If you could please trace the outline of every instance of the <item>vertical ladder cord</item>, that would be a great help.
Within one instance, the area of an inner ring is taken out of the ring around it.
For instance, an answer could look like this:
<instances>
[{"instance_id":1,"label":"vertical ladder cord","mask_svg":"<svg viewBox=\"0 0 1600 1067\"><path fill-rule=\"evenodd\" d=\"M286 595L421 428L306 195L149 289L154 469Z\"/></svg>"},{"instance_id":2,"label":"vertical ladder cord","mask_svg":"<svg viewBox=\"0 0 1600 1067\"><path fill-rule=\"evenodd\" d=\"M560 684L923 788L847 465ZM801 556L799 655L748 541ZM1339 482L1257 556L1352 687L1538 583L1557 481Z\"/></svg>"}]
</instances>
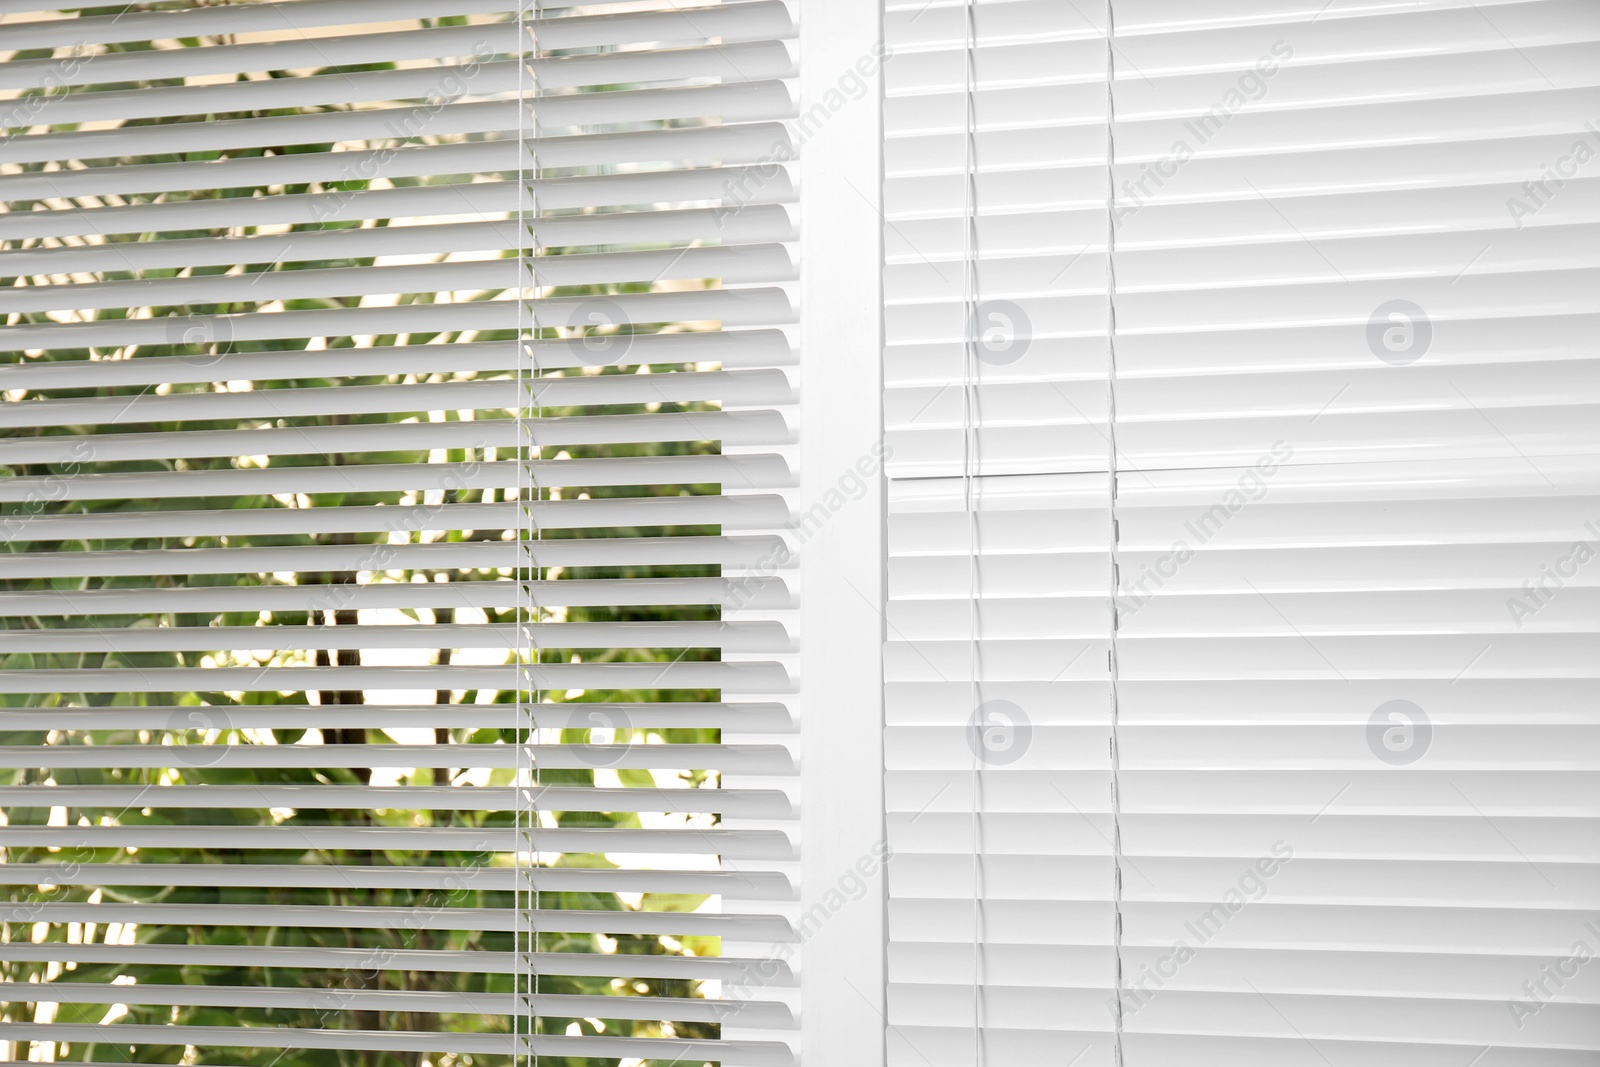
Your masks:
<instances>
[{"instance_id":1,"label":"vertical ladder cord","mask_svg":"<svg viewBox=\"0 0 1600 1067\"><path fill-rule=\"evenodd\" d=\"M527 244L519 286L526 286L527 299L519 300L518 337L522 352L516 368L519 387L519 462L517 499L524 512L517 537L525 555L519 562L519 597L515 620L519 628L516 656L519 673L532 669L537 679L543 651L535 636L540 618L538 583L542 579L531 542L542 540L537 507L543 501L543 489L538 483L536 462L542 459L542 446L537 445L537 424L543 409L527 403L528 393L543 375L539 351L538 301L541 296L537 268L538 242L535 230L538 212L536 185L539 164L530 145L536 143L538 91L533 21L537 16L538 0L529 0L518 8L518 47L520 59L518 75L518 242ZM527 880L522 902L527 908L525 988L529 996L527 1020L530 1064L538 1067L539 1001L541 986L537 963L539 946L538 917L542 901L538 875L539 853L536 847L542 777L536 754L543 735L539 720L542 690L518 684L519 728L526 727L529 781L525 787L528 801L522 814L528 849ZM520 310L525 304L529 313L525 334ZM524 693L531 691L531 706L524 704ZM531 117L531 129L524 122Z\"/></svg>"},{"instance_id":2,"label":"vertical ladder cord","mask_svg":"<svg viewBox=\"0 0 1600 1067\"><path fill-rule=\"evenodd\" d=\"M982 834L981 830L982 792L981 756L985 735L980 709L980 609L979 540L975 478L978 459L978 324L976 140L975 0L965 0L965 239L963 261L963 488L964 506L968 519L969 664L969 702L972 708L968 741L973 753L971 813L972 817L973 907L973 1010L975 1067L983 1067L985 1060L983 1035L984 1011Z\"/></svg>"},{"instance_id":3,"label":"vertical ladder cord","mask_svg":"<svg viewBox=\"0 0 1600 1067\"><path fill-rule=\"evenodd\" d=\"M1114 1006L1114 1065L1123 1066L1122 869L1118 681L1117 636L1119 625L1117 598L1119 579L1118 556L1119 525L1117 519L1118 477L1116 435L1116 276L1114 263L1116 223L1115 147L1115 26L1113 0L1106 0L1105 15L1106 57L1106 131L1107 225L1106 235L1107 325L1107 406L1109 546L1110 566L1110 631L1108 645L1109 705L1109 745L1113 926L1112 933Z\"/></svg>"}]
</instances>

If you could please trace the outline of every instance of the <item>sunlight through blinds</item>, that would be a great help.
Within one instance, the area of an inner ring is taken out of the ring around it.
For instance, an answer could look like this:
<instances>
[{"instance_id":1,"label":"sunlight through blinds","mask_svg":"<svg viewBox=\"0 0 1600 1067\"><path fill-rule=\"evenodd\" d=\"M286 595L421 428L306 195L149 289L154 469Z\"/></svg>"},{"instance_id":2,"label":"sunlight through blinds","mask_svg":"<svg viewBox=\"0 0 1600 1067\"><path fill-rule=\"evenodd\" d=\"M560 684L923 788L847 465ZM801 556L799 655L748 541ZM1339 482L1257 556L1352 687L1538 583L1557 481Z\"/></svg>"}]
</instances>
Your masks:
<instances>
[{"instance_id":1,"label":"sunlight through blinds","mask_svg":"<svg viewBox=\"0 0 1600 1067\"><path fill-rule=\"evenodd\" d=\"M431 1067L544 1062L790 1064L792 1008L773 996L718 997L759 963L767 987L792 983L787 966L721 955L720 944L791 942L792 776L787 565L793 353L793 12L775 0L687 6L649 0L523 9L487 0L306 0L214 6L185 2L51 11L13 2L0 11L0 247L1 525L0 656L3 880L0 1035L12 1060ZM724 1024L778 1038L723 1041ZM752 606L766 619L724 622L723 611Z\"/></svg>"}]
</instances>

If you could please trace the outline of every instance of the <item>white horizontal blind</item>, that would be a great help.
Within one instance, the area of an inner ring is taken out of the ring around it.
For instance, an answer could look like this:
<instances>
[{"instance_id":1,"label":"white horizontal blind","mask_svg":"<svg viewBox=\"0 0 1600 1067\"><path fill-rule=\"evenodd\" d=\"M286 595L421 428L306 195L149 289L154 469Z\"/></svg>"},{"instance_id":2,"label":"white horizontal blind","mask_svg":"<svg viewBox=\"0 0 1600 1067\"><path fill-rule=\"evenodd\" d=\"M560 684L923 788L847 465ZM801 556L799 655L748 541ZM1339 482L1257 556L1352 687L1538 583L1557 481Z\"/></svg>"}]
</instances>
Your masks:
<instances>
[{"instance_id":1,"label":"white horizontal blind","mask_svg":"<svg viewBox=\"0 0 1600 1067\"><path fill-rule=\"evenodd\" d=\"M1595 577L1570 557L1595 550L1600 461L1592 342L1582 332L1596 311L1594 172L1573 160L1600 154L1600 8L1555 0L1506 4L1334 5L1318 18L1287 2L1203 14L1162 4L1118 4L1117 149L1121 224L1117 232L1117 439L1130 469L1119 472L1120 672L1125 1063L1579 1065L1600 1052L1600 985L1573 957L1600 948L1594 681Z\"/></svg>"},{"instance_id":2,"label":"white horizontal blind","mask_svg":"<svg viewBox=\"0 0 1600 1067\"><path fill-rule=\"evenodd\" d=\"M520 10L493 2L297 0L140 11L6 10L0 80L1 275L4 500L5 828L4 1038L14 1059L399 1064L628 1061L790 1063L784 1041L721 1041L724 1022L783 1033L793 1012L769 997L717 1004L716 988L762 964L763 982L782 987L788 968L718 955L721 938L776 945L790 940L791 778L788 583L776 567L736 584L720 574L772 558L788 516L792 281L790 11L775 0L696 6L638 3ZM723 609L755 603L773 614L760 623L723 622ZM728 829L721 818L763 820L764 829ZM762 785L718 789L724 773ZM723 745L724 728L761 739Z\"/></svg>"},{"instance_id":3,"label":"white horizontal blind","mask_svg":"<svg viewBox=\"0 0 1600 1067\"><path fill-rule=\"evenodd\" d=\"M885 760L889 831L888 1060L892 1067L1111 1062L1115 1022L1104 1006L1116 983L1114 824L1111 813L1108 426L1107 53L1104 10L1097 5L1013 1L889 5L885 25L896 59L887 69L885 112L885 423L891 446Z\"/></svg>"},{"instance_id":4,"label":"white horizontal blind","mask_svg":"<svg viewBox=\"0 0 1600 1067\"><path fill-rule=\"evenodd\" d=\"M1024 1064L1087 1053L1081 1062L1111 1062L1113 1019L1104 1008L1114 986L1112 822L1110 815L1108 629L1105 609L1107 494L1104 474L983 478L971 503L957 478L891 482L888 641L886 653L886 804L894 859L889 869L889 1063L894 1064Z\"/></svg>"},{"instance_id":5,"label":"white horizontal blind","mask_svg":"<svg viewBox=\"0 0 1600 1067\"><path fill-rule=\"evenodd\" d=\"M892 450L892 477L960 476L969 451L977 474L1046 473L1104 468L1106 449L1106 113L1104 15L1098 5L1044 0L977 2L970 14L962 3L887 5L886 38L896 57L886 68L885 173L886 430ZM979 343L970 398L963 388L970 356L962 340L967 319ZM968 300L963 262L970 252L975 262L975 300ZM968 450L962 421L970 411L977 427Z\"/></svg>"},{"instance_id":6,"label":"white horizontal blind","mask_svg":"<svg viewBox=\"0 0 1600 1067\"><path fill-rule=\"evenodd\" d=\"M1015 761L981 774L983 895L1024 895L1041 883L1087 898L1105 861L1075 839L1095 824L1120 845L1120 917L1100 931L1068 929L1066 907L979 929L984 970L973 973L970 929L904 921L929 896L971 909L971 850L943 837L944 861L891 869L890 1032L932 1063L973 1063L972 1003L985 1013L978 1063L1578 1065L1600 1052L1600 852L1596 843L1593 556L1600 553L1600 454L1587 327L1596 310L1592 242L1600 150L1596 7L1570 2L1193 5L1115 0L1113 7L1115 201L1100 214L1113 233L1114 464L1072 466L1038 388L950 415L944 456L893 487L890 619L979 611L974 662L987 667L1006 636L1020 669L1050 673L1047 647L1087 612L1049 597L1069 583L1037 562L1004 571L997 557L1045 544L1118 578L1113 668L1116 758L1114 814L1092 775L1048 750L1031 703L1032 741ZM924 826L943 807L962 811L959 722L970 708L951 703L943 751L924 700L920 747L897 763L896 683L888 685L891 806L905 809L896 850L932 838ZM1112 507L1115 553L1090 564L1092 500ZM951 674L975 636L953 632L942 653L902 670ZM1030 765L1047 772L1010 827L1000 814ZM1120 937L1114 992L1082 960ZM1033 613L1009 635L998 620L1005 585ZM962 426L977 443L971 491L958 479ZM1008 467L1000 442L1011 427L1032 436ZM1073 832L1052 831L1051 811L1082 811ZM1009 878L990 854L1013 847ZM976 549L958 530L975 515ZM1095 492L1109 467L1116 495Z\"/></svg>"},{"instance_id":7,"label":"white horizontal blind","mask_svg":"<svg viewBox=\"0 0 1600 1067\"><path fill-rule=\"evenodd\" d=\"M623 803L611 815L659 836L662 847L610 851L620 899L660 928L647 951L671 949L703 969L688 981L639 981L612 936L573 939L552 909L585 908L590 897L535 878L527 941L541 956L523 961L537 1031L527 1049L533 1056L767 1064L793 1063L792 1045L780 1040L721 1040L725 1025L781 1036L795 1025L790 1006L766 993L718 1003L715 991L756 971L780 988L794 981L788 967L761 959L710 959L728 939L773 945L794 939L783 910L795 888L786 868L794 856L792 716L785 703L791 598L781 561L792 473L780 450L793 439L788 416L795 399L785 366L793 362L791 281L790 136L793 17L782 3L696 7L654 3L626 14L577 14L616 28L597 54L607 55L605 111L563 115L573 101L568 74L545 80L543 69L569 67L590 52L564 43L558 22L534 23L533 163L539 181L527 219L535 246L531 335L542 340L549 325L586 331L577 363L600 365L585 382L631 381L637 400L593 393L574 413L553 393L575 378L571 345L533 346L533 425L594 424L588 439L534 441L553 477L532 477L529 494L555 508L586 496L612 504L711 502L748 511L648 519L641 554L592 569L540 569L532 606L554 635L590 619L639 634L541 643L526 685L536 694L528 755L535 774L522 813L532 853L543 865L590 866L595 862L543 840L587 819L561 815L541 795L566 785L572 773L541 753L577 752L584 785L716 787L724 774L741 776L734 805L705 813ZM648 1027L550 1013L538 1007L563 971L603 974L615 998L662 1000ZM633 211L597 213L592 202L563 200L560 186L603 185L625 175L647 182L625 194ZM618 264L599 299L560 277L573 256ZM634 542L635 521L608 517L582 524L587 546ZM606 581L615 591L599 611L561 590L560 582ZM568 543L573 535L534 517L530 525L539 547ZM544 150L568 138L602 146L588 159ZM771 612L766 622L721 621L721 615L753 603ZM543 675L551 668L616 674L602 681ZM654 224L654 230L611 229L628 215ZM614 748L570 727L609 728ZM760 820L762 828L729 828L721 818ZM746 743L718 744L724 731L737 731ZM554 698L601 702L552 708ZM567 227L607 226L574 238ZM636 108L646 98L661 102L645 114ZM683 190L647 183L696 182ZM757 577L722 577L750 567Z\"/></svg>"}]
</instances>

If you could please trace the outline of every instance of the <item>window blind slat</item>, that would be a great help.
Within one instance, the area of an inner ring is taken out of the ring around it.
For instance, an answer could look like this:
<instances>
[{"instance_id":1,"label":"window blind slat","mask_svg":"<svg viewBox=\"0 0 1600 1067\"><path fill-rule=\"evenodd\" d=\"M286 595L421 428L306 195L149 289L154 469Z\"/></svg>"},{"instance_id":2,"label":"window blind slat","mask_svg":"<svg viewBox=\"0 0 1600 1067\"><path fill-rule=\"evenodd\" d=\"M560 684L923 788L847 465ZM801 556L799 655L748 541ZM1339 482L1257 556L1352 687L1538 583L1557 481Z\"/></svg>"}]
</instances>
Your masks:
<instances>
[{"instance_id":1,"label":"window blind slat","mask_svg":"<svg viewBox=\"0 0 1600 1067\"><path fill-rule=\"evenodd\" d=\"M515 143L516 123L522 112L515 101L454 104L429 114L423 107L308 115L271 119L162 124L128 133L122 130L39 135L0 144L0 163L44 162L67 156L86 160L115 158L136 145L156 154L174 154L201 150L261 148L285 144L308 144L408 137L407 128L423 110L431 136L497 134L504 142L498 155L510 161L518 158ZM726 126L529 139L528 147L549 167L579 167L685 158L709 161L726 153L739 162L760 159L784 138L781 125L754 122ZM661 121L725 114L731 120L754 114L771 114L775 95L768 86L764 91L768 107L747 92L726 95L734 99L706 101L663 94L608 107L605 111L567 108L558 120L569 125ZM213 178L253 185L241 166ZM259 160L256 178L273 175L270 159Z\"/></svg>"},{"instance_id":2,"label":"window blind slat","mask_svg":"<svg viewBox=\"0 0 1600 1067\"><path fill-rule=\"evenodd\" d=\"M464 215L473 204L488 204L483 210L508 211L537 195L546 207L579 207L717 200L725 194L726 175L679 171L643 170L617 174L471 183L482 188L385 188L338 193L292 194L265 204L180 202L100 209L79 233L132 232L145 228L130 219L230 212L229 221L321 223L359 217L361 209L372 204L369 219ZM133 194L307 183L486 173L492 178L514 173L525 159L512 136L462 145L355 151L348 153L293 153L282 156L246 156L203 163L155 163L118 167L107 166L0 177L0 193L16 201L46 201L63 197L125 197ZM786 130L778 123L743 123L708 133L691 127L619 135L598 148L566 139L565 163L569 167L668 162L681 158L704 165L760 163L786 144ZM769 202L781 199L787 186L781 181L744 182ZM35 232L39 219L7 219L7 228ZM76 218L67 225L85 226L84 219Z\"/></svg>"},{"instance_id":3,"label":"window blind slat","mask_svg":"<svg viewBox=\"0 0 1600 1067\"><path fill-rule=\"evenodd\" d=\"M326 991L280 988L242 987L214 987L197 991L186 987L92 985L74 982L60 983L54 991L64 1003L201 1004L226 1007L317 1008L326 1005L329 995ZM504 1016L513 1014L522 1002L511 994L489 994L352 990L339 993L339 1000L355 1010L393 1010L429 1013L464 1012ZM792 1015L783 1005L749 1001L724 1007L702 999L661 999L653 1002L671 1019L711 1023L728 1018L754 1025L775 1027L793 1025ZM542 1014L588 1017L602 1012L618 1018L655 1018L640 1013L647 1010L646 1002L620 998L553 995L533 998L530 1005ZM38 992L36 984L4 984L0 991L11 993Z\"/></svg>"},{"instance_id":4,"label":"window blind slat","mask_svg":"<svg viewBox=\"0 0 1600 1067\"><path fill-rule=\"evenodd\" d=\"M537 1054L546 1056L584 1054L614 1058L704 1058L723 1054L754 1067L788 1067L795 1062L787 1044L779 1042L736 1042L696 1041L667 1038L555 1037L514 1038L504 1034L479 1034L462 1032L329 1030L258 1027L193 1027L123 1023L128 1039L147 1046L165 1041L182 1045L210 1038L238 1038L237 1047L404 1051L420 1041L433 1041L446 1051L492 1055ZM95 1041L99 1026L53 1023L5 1024L4 1031L15 1039L74 1042Z\"/></svg>"},{"instance_id":5,"label":"window blind slat","mask_svg":"<svg viewBox=\"0 0 1600 1067\"><path fill-rule=\"evenodd\" d=\"M46 962L76 959L98 962L147 962L152 963L262 961L265 966L319 967L341 969L359 966L372 954L369 948L326 948L309 950L282 946L148 945L68 945L56 943L6 945L0 958L20 962ZM770 986L785 987L794 984L793 975L781 961L704 957L646 956L634 964L640 977L728 979L750 974L763 964L772 964ZM394 962L411 970L442 973L513 973L515 960L512 954L481 951L393 949ZM600 968L579 953L539 953L533 960L546 974L605 975L603 960Z\"/></svg>"},{"instance_id":6,"label":"window blind slat","mask_svg":"<svg viewBox=\"0 0 1600 1067\"><path fill-rule=\"evenodd\" d=\"M479 727L496 725L494 706L471 704L440 705L366 704L356 705L297 706L293 705L244 705L229 709L227 725L237 729L266 728L304 729L321 723L332 727L363 726L386 721L398 727L452 725ZM777 734L788 733L793 721L783 704L766 703L678 702L631 702L626 705L629 719L644 728L697 727L720 729L737 724L741 732ZM23 730L46 730L57 727L77 729L152 729L175 723L200 729L205 721L192 718L193 712L180 706L152 705L95 709L52 709L45 712L9 708L5 721ZM553 729L586 729L593 725L595 712L614 715L624 709L621 703L594 702L572 705L551 704L529 713L541 727ZM587 786L597 798L610 796L605 790ZM379 792L379 796L395 801L401 794ZM550 787L540 785L528 795L537 796ZM36 793L44 803L54 794ZM430 795L424 790L417 796L426 802ZM473 797L484 789L474 788Z\"/></svg>"},{"instance_id":7,"label":"window blind slat","mask_svg":"<svg viewBox=\"0 0 1600 1067\"><path fill-rule=\"evenodd\" d=\"M411 786L397 793L399 787L321 786L173 786L151 789L111 786L55 786L51 792L8 786L0 794L8 805L123 809L135 802L147 808L212 808L241 806L241 799L285 801L284 807L327 808L384 807L384 802L424 810L508 810L516 805L515 791L503 788L477 788L467 797L448 787ZM559 804L563 810L609 810L634 802L664 806L645 810L745 810L776 815L789 814L790 806L781 792L756 790L706 790L703 797L689 791L640 787L632 789L550 787L540 789L540 796L553 807ZM121 865L79 865L75 869L55 864L52 878L81 877L82 868L94 866L97 872L145 881L189 870L181 866L154 864ZM286 867L260 871L264 876L321 878L339 877L338 872ZM425 881L442 881L451 873L416 868L408 873ZM536 872L536 876L586 878L584 871ZM513 871L483 871L484 878L503 874L507 883L516 879ZM27 877L9 866L0 876ZM51 871L52 865L23 865L35 871ZM381 869L373 868L363 875L377 875ZM190 871L191 876L202 877L204 872Z\"/></svg>"},{"instance_id":8,"label":"window blind slat","mask_svg":"<svg viewBox=\"0 0 1600 1067\"><path fill-rule=\"evenodd\" d=\"M52 96L36 106L31 100L26 116L39 125L189 115L204 109L214 114L304 106L319 107L394 99L425 99L460 84L473 86L474 94L516 93L518 69L528 70L545 89L716 77L731 83L756 82L795 75L788 49L777 42L749 42L709 48L672 48L593 54L529 62L494 61L394 70L369 70L200 86L175 86L129 91L108 90ZM205 107L194 106L203 95Z\"/></svg>"},{"instance_id":9,"label":"window blind slat","mask_svg":"<svg viewBox=\"0 0 1600 1067\"><path fill-rule=\"evenodd\" d=\"M116 259L127 270L232 265L243 260L284 263L292 252L300 263L364 253L395 255L504 249L516 229L503 221L478 223L446 223L370 229L325 230L289 235L272 234L220 239L171 239L158 242L119 242ZM547 223L541 228L550 239L566 245L641 244L655 241L676 243L701 240L709 223L719 222L715 209L691 209L680 211L638 211L579 216ZM0 253L0 270L18 275L49 276L88 270L105 260L105 251L91 247L56 246ZM770 204L720 219L719 235L724 245L786 240L794 229L784 208ZM566 266L551 256L538 265L542 272ZM622 260L639 259L637 254L621 253Z\"/></svg>"},{"instance_id":10,"label":"window blind slat","mask_svg":"<svg viewBox=\"0 0 1600 1067\"><path fill-rule=\"evenodd\" d=\"M665 202L680 204L719 199L730 180L735 188L747 189L751 204L774 204L792 200L794 191L786 176L757 181L759 169L730 167L720 174L697 171L658 171L516 181L490 180L465 184L356 190L337 195L325 193L287 194L268 198L185 201L15 212L0 218L0 236L11 239L184 230L209 221L214 229L255 226L511 212L532 203L535 196L547 207L613 207ZM472 158L440 158L421 148L365 157L352 153L334 165L314 154L272 158L275 167L267 176L283 183L350 180L353 174L388 179L469 172L476 168ZM9 199L47 201L55 197L121 198L127 194L167 192L207 178L182 170L176 178L128 167L112 172L94 169L50 174L48 178L0 175L0 192ZM487 165L512 169L518 160L490 142ZM249 173L227 171L225 182L248 184Z\"/></svg>"}]
</instances>

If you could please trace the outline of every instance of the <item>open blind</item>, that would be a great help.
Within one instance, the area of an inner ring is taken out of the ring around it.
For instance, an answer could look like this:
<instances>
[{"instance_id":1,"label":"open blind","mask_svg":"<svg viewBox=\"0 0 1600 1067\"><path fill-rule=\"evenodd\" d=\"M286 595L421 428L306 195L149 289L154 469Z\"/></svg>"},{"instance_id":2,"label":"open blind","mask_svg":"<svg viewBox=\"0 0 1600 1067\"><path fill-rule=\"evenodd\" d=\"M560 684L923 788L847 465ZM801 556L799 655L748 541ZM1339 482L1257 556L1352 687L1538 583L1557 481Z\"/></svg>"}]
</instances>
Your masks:
<instances>
[{"instance_id":1,"label":"open blind","mask_svg":"<svg viewBox=\"0 0 1600 1067\"><path fill-rule=\"evenodd\" d=\"M793 981L783 963L720 957L720 941L790 942L791 776L786 559L788 461L793 264L790 10L775 0L693 6L648 2L522 9L489 0L296 0L292 2L4 11L0 76L0 263L3 575L0 606L6 816L0 1033L15 1060L432 1065L545 1061L791 1063L785 1041L722 1041L723 1023L782 1034L792 1010L766 995L719 1003L716 990L760 965L761 988ZM764 609L760 622L723 622L725 608Z\"/></svg>"},{"instance_id":2,"label":"open blind","mask_svg":"<svg viewBox=\"0 0 1600 1067\"><path fill-rule=\"evenodd\" d=\"M1113 145L1113 196L1086 232L1110 232L1111 334L1109 448L1082 460L1041 383L1005 398L987 384L1022 370L1051 331L1037 320L1025 357L1002 364L975 325L964 374L954 345L925 352L889 297L886 419L925 447L891 487L888 726L891 827L890 1062L1009 1064L1578 1065L1600 1051L1600 849L1596 848L1595 575L1600 459L1592 368L1600 108L1597 8L1574 2L1182 5L1114 0L1100 56L1057 69L1061 78L1115 71L1112 107L1093 121ZM974 43L971 242L890 251L885 282L953 251L974 260L968 308L1002 297L1024 308L1038 281L991 289L989 265L1011 247L1054 254L1044 207L984 202L985 23L1029 5L1014 1L930 9L915 20L922 33L942 11L944 42ZM887 160L918 127L897 121L890 96ZM1033 246L985 241L1001 215ZM907 231L889 179L887 243ZM1040 383L1077 369L1060 358L1031 372ZM925 404L901 404L912 379Z\"/></svg>"}]
</instances>

